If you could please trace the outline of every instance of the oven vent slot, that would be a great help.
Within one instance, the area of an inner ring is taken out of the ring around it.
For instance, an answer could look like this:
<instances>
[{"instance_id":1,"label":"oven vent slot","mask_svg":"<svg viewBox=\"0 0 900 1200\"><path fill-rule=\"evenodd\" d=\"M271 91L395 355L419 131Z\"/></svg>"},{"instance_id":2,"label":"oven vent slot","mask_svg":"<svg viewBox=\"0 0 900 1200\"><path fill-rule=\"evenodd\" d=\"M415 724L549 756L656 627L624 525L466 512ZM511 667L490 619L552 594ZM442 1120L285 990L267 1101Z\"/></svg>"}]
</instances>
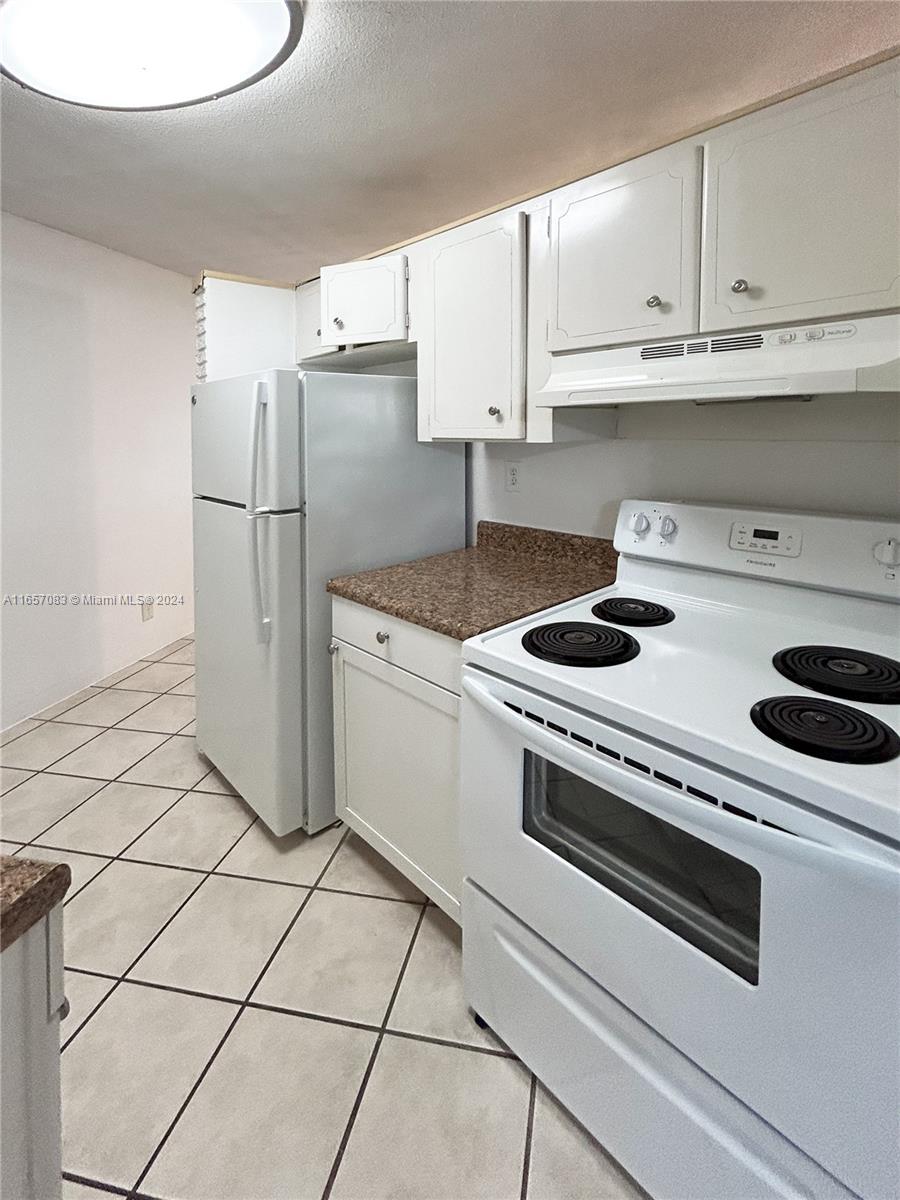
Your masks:
<instances>
[{"instance_id":1,"label":"oven vent slot","mask_svg":"<svg viewBox=\"0 0 900 1200\"><path fill-rule=\"evenodd\" d=\"M629 757L625 757L624 760L625 764L649 775L651 771L650 767L640 762Z\"/></svg>"},{"instance_id":2,"label":"oven vent slot","mask_svg":"<svg viewBox=\"0 0 900 1200\"><path fill-rule=\"evenodd\" d=\"M712 353L763 348L764 342L763 334L750 334L748 335L737 335L721 337L711 339L710 349Z\"/></svg>"},{"instance_id":3,"label":"oven vent slot","mask_svg":"<svg viewBox=\"0 0 900 1200\"><path fill-rule=\"evenodd\" d=\"M748 820L757 821L756 815L728 802L722 802L721 807L726 811Z\"/></svg>"},{"instance_id":4,"label":"oven vent slot","mask_svg":"<svg viewBox=\"0 0 900 1200\"><path fill-rule=\"evenodd\" d=\"M721 800L716 796L656 769L652 769L646 764L627 756L623 756L619 751L600 743L594 743L588 738L574 731L569 731L552 721L518 706L508 701L504 701L505 706L514 712L540 725L587 748L593 749L607 757L653 777L667 785L686 792L690 796L716 806L734 815L747 819L792 836L798 836L791 831L728 802Z\"/></svg>"},{"instance_id":5,"label":"oven vent slot","mask_svg":"<svg viewBox=\"0 0 900 1200\"><path fill-rule=\"evenodd\" d=\"M716 797L697 788L690 785L688 785L686 789L688 793L696 798L701 799L709 803L718 805L719 801Z\"/></svg>"},{"instance_id":6,"label":"oven vent slot","mask_svg":"<svg viewBox=\"0 0 900 1200\"><path fill-rule=\"evenodd\" d=\"M601 744L597 743L596 748L598 751L616 760L620 760L621 756L618 752Z\"/></svg>"},{"instance_id":7,"label":"oven vent slot","mask_svg":"<svg viewBox=\"0 0 900 1200\"><path fill-rule=\"evenodd\" d=\"M683 356L685 352L685 343L681 342L668 344L645 346L641 348L641 360L650 360Z\"/></svg>"},{"instance_id":8,"label":"oven vent slot","mask_svg":"<svg viewBox=\"0 0 900 1200\"><path fill-rule=\"evenodd\" d=\"M709 353L709 341L705 340L701 341L687 343L686 351L688 355L700 353Z\"/></svg>"}]
</instances>

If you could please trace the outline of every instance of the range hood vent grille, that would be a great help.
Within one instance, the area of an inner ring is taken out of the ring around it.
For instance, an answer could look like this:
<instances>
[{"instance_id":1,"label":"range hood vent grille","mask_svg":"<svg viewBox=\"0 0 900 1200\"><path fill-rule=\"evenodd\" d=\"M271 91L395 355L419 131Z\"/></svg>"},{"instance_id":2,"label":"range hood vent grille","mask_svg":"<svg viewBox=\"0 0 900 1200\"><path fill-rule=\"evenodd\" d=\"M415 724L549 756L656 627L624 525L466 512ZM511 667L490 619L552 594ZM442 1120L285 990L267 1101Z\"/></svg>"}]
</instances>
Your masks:
<instances>
[{"instance_id":1,"label":"range hood vent grille","mask_svg":"<svg viewBox=\"0 0 900 1200\"><path fill-rule=\"evenodd\" d=\"M654 345L642 347L641 352L641 358L644 360L677 357L683 356L685 352L685 345L684 342L661 345Z\"/></svg>"},{"instance_id":2,"label":"range hood vent grille","mask_svg":"<svg viewBox=\"0 0 900 1200\"><path fill-rule=\"evenodd\" d=\"M711 341L710 348L712 353L749 349L761 349L764 344L763 334L752 334L744 335L714 338Z\"/></svg>"},{"instance_id":3,"label":"range hood vent grille","mask_svg":"<svg viewBox=\"0 0 900 1200\"><path fill-rule=\"evenodd\" d=\"M748 334L746 335L733 335L695 341L648 345L641 348L640 354L641 360L661 359L708 353L715 353L764 348L764 338L762 334Z\"/></svg>"}]
</instances>

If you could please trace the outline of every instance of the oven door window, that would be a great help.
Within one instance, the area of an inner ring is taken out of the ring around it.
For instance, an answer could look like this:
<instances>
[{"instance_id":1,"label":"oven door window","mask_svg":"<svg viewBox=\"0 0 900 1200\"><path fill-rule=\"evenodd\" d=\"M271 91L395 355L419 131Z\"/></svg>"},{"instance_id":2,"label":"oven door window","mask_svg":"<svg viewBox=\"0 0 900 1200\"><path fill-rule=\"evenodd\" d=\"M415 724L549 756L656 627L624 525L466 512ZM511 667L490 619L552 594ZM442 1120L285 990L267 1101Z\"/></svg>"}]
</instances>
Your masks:
<instances>
[{"instance_id":1,"label":"oven door window","mask_svg":"<svg viewBox=\"0 0 900 1200\"><path fill-rule=\"evenodd\" d=\"M750 983L758 983L761 877L754 867L605 789L530 751L525 751L523 826L525 833Z\"/></svg>"}]
</instances>

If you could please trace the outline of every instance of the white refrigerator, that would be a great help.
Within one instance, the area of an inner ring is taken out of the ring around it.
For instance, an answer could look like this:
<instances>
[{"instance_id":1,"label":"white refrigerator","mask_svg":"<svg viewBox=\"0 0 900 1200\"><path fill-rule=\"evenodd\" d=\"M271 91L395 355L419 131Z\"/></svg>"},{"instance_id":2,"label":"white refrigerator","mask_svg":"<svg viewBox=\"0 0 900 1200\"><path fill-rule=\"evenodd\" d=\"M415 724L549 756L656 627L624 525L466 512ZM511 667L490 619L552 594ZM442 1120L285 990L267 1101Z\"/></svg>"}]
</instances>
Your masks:
<instances>
[{"instance_id":1,"label":"white refrigerator","mask_svg":"<svg viewBox=\"0 0 900 1200\"><path fill-rule=\"evenodd\" d=\"M192 387L193 504L196 637L197 745L277 836L302 828L312 834L334 821L333 749L328 578L458 548L465 544L465 447L416 441L416 382L413 378L272 370Z\"/></svg>"}]
</instances>

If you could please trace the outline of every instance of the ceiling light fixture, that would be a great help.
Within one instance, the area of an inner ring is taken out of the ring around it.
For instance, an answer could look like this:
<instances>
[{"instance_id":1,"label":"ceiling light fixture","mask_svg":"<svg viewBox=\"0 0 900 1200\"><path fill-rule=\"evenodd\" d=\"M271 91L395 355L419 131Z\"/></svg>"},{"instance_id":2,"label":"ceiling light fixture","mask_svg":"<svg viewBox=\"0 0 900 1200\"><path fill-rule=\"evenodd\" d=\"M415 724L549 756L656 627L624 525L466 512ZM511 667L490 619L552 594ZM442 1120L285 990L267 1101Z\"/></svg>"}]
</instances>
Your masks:
<instances>
[{"instance_id":1,"label":"ceiling light fixture","mask_svg":"<svg viewBox=\"0 0 900 1200\"><path fill-rule=\"evenodd\" d=\"M4 75L32 91L75 105L114 110L158 110L197 104L246 88L276 70L296 48L303 24L300 0L5 0L0 9L0 69Z\"/></svg>"}]
</instances>

